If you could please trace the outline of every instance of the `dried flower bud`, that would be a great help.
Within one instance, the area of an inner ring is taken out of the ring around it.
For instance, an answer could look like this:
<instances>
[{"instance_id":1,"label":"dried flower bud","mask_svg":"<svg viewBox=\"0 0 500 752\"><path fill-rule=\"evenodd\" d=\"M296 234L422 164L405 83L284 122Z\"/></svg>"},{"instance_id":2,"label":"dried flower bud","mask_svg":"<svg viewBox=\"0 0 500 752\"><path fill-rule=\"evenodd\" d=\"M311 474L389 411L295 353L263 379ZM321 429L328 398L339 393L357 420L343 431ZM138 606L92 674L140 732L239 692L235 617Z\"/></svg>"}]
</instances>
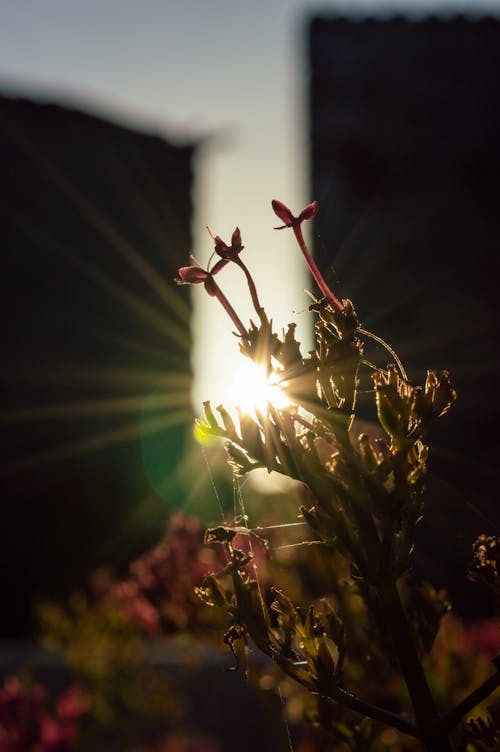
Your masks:
<instances>
[{"instance_id":1,"label":"dried flower bud","mask_svg":"<svg viewBox=\"0 0 500 752\"><path fill-rule=\"evenodd\" d=\"M226 607L228 602L225 590L217 579L214 574L208 574L205 579L201 587L196 587L194 590L195 593L206 605L218 607Z\"/></svg>"},{"instance_id":2,"label":"dried flower bud","mask_svg":"<svg viewBox=\"0 0 500 752\"><path fill-rule=\"evenodd\" d=\"M469 573L471 577L490 585L500 592L500 536L488 536L482 533L475 541L472 548L473 558L470 568Z\"/></svg>"}]
</instances>

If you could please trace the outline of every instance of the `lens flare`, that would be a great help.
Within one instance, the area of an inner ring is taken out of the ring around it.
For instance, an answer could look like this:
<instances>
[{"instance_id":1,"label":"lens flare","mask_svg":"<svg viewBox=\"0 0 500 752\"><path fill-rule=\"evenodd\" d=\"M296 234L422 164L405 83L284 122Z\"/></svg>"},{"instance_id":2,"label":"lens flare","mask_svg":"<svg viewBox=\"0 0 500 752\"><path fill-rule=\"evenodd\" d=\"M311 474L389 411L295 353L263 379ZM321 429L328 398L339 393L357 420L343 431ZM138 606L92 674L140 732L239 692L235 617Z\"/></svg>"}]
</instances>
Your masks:
<instances>
[{"instance_id":1,"label":"lens flare","mask_svg":"<svg viewBox=\"0 0 500 752\"><path fill-rule=\"evenodd\" d=\"M276 408L281 409L289 405L289 400L280 388L278 377L272 375L268 378L264 367L245 359L241 364L235 374L229 392L230 404L247 413L252 413L256 410L265 411L268 402Z\"/></svg>"}]
</instances>

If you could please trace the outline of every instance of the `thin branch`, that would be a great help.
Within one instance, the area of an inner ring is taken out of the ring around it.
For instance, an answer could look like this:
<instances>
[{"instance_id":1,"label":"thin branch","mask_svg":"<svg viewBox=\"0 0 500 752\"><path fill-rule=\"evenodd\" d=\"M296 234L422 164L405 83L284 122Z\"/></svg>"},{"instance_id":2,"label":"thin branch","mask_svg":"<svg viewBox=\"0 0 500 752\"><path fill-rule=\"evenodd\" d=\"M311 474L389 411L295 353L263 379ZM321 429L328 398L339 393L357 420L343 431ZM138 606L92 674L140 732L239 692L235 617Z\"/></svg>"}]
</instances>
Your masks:
<instances>
[{"instance_id":1,"label":"thin branch","mask_svg":"<svg viewBox=\"0 0 500 752\"><path fill-rule=\"evenodd\" d=\"M311 694L334 703L340 704L355 712L386 724L414 738L419 738L419 731L414 720L388 711L364 701L347 691L337 686L328 694L322 693L312 682L314 677L306 676L304 671L296 671L282 655L275 653L272 657L285 673L307 689Z\"/></svg>"},{"instance_id":2,"label":"thin branch","mask_svg":"<svg viewBox=\"0 0 500 752\"><path fill-rule=\"evenodd\" d=\"M493 659L493 663L497 669L495 674L491 676L452 709L438 718L436 722L432 727L432 733L443 731L443 732L450 732L465 716L468 713L491 694L500 686L500 654Z\"/></svg>"},{"instance_id":3,"label":"thin branch","mask_svg":"<svg viewBox=\"0 0 500 752\"><path fill-rule=\"evenodd\" d=\"M379 707L366 702L337 686L331 695L326 695L320 692L314 691L312 693L330 701L341 704L356 712L386 724L412 737L419 738L419 732L414 720L385 710Z\"/></svg>"},{"instance_id":4,"label":"thin branch","mask_svg":"<svg viewBox=\"0 0 500 752\"><path fill-rule=\"evenodd\" d=\"M357 331L362 334L369 337L383 346L390 354L394 359L400 371L401 375L405 381L409 381L406 372L402 363L396 352L394 350L387 342L377 335L358 326Z\"/></svg>"}]
</instances>

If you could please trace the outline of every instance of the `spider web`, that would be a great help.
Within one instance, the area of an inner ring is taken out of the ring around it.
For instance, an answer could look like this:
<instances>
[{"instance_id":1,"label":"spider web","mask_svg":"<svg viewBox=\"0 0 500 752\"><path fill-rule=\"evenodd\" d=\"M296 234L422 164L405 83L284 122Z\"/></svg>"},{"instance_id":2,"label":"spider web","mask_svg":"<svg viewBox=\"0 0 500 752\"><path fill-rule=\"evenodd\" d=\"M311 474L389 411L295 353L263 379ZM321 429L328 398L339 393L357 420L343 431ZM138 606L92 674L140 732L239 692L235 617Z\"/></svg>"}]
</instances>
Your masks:
<instances>
[{"instance_id":1,"label":"spider web","mask_svg":"<svg viewBox=\"0 0 500 752\"><path fill-rule=\"evenodd\" d=\"M242 484L237 476L233 474L233 516L232 527L241 527L246 533L252 561L251 565L256 582L261 602L264 609L264 599L257 565L255 560L252 534L258 534L272 530L294 527L307 527L307 523L301 522L284 523L266 526L258 526L251 528L249 524L249 517L247 513L245 500L242 491ZM203 454L215 499L222 525L227 525L221 495L218 490L207 453L203 447ZM279 683L276 692L280 702L281 716L283 721L289 752L295 752L291 734L289 721L287 716L285 700ZM289 546L280 546L273 550L279 550ZM300 543L290 545L304 545ZM304 544L309 543L304 540Z\"/></svg>"}]
</instances>

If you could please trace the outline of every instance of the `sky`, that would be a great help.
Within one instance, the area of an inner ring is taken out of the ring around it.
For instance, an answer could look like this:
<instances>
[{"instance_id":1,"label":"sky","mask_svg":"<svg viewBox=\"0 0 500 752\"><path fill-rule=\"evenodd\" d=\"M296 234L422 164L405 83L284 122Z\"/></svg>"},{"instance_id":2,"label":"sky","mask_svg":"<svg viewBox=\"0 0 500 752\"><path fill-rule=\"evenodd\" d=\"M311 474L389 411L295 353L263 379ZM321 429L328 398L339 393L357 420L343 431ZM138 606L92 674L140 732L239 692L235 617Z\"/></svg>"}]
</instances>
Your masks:
<instances>
[{"instance_id":1,"label":"sky","mask_svg":"<svg viewBox=\"0 0 500 752\"><path fill-rule=\"evenodd\" d=\"M308 18L315 13L386 14L401 12L417 17L432 12L500 13L500 0L381 2L374 0L350 0L320 4L303 0L255 0L251 3L234 0L143 0L0 0L0 90L29 94L41 99L66 102L181 141L207 139L197 158L192 250L187 248L205 264L213 247L205 226L228 241L236 224L241 228L247 262L254 273L263 303L280 329L293 319L299 323L299 339L307 340L305 274L289 233L272 233L276 220L270 208L271 198L279 198L297 211L310 201L307 180L307 106L306 31ZM231 336L232 324L199 287L192 291L195 304L194 329L195 406L209 397L216 404L223 398L228 371L234 370L239 362L236 339ZM250 313L245 288L230 274L223 287L245 322Z\"/></svg>"}]
</instances>

